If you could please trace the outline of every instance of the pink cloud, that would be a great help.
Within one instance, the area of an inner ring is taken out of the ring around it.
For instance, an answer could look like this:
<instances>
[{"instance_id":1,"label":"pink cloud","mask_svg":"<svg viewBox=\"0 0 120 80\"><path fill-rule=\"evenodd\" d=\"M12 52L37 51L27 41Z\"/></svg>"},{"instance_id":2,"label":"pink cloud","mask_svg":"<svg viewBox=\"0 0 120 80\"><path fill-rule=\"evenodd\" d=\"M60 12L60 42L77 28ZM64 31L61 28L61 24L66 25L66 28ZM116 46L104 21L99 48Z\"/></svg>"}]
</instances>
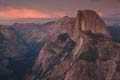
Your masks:
<instances>
[{"instance_id":1,"label":"pink cloud","mask_svg":"<svg viewBox=\"0 0 120 80\"><path fill-rule=\"evenodd\" d=\"M8 19L21 18L57 18L65 16L65 13L61 12L45 13L46 12L44 12L31 9L19 9L11 8L1 11L0 12L0 18L4 19Z\"/></svg>"}]
</instances>

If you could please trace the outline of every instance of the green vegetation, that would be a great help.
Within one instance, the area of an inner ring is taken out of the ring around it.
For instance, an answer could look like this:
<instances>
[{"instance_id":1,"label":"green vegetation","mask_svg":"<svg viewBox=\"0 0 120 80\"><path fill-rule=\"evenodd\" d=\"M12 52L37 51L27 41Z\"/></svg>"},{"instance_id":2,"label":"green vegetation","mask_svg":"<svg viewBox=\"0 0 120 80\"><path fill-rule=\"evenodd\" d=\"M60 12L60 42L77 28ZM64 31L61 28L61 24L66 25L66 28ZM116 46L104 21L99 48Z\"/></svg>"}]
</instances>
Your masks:
<instances>
[{"instance_id":1,"label":"green vegetation","mask_svg":"<svg viewBox=\"0 0 120 80\"><path fill-rule=\"evenodd\" d=\"M96 47L95 49L91 48L86 52L81 54L79 58L80 59L85 60L89 62L96 62L96 60L98 57L98 53Z\"/></svg>"},{"instance_id":2,"label":"green vegetation","mask_svg":"<svg viewBox=\"0 0 120 80\"><path fill-rule=\"evenodd\" d=\"M0 43L3 43L4 39L5 40L4 36L0 33Z\"/></svg>"},{"instance_id":3,"label":"green vegetation","mask_svg":"<svg viewBox=\"0 0 120 80\"><path fill-rule=\"evenodd\" d=\"M62 42L66 41L69 36L67 33L62 33L64 34L60 34L58 37L58 41L59 40Z\"/></svg>"},{"instance_id":4,"label":"green vegetation","mask_svg":"<svg viewBox=\"0 0 120 80\"><path fill-rule=\"evenodd\" d=\"M93 44L97 44L99 42L105 41L105 38L104 38L99 35L95 35L92 39Z\"/></svg>"},{"instance_id":5,"label":"green vegetation","mask_svg":"<svg viewBox=\"0 0 120 80\"><path fill-rule=\"evenodd\" d=\"M102 55L102 60L105 61L109 60L111 56L110 57L110 53L108 49L106 49L106 50Z\"/></svg>"},{"instance_id":6,"label":"green vegetation","mask_svg":"<svg viewBox=\"0 0 120 80\"><path fill-rule=\"evenodd\" d=\"M89 32L85 34L89 35L92 40L93 45L94 44L98 44L96 43L104 41L108 40L108 38L102 34L98 33L94 34L94 33Z\"/></svg>"},{"instance_id":7,"label":"green vegetation","mask_svg":"<svg viewBox=\"0 0 120 80\"><path fill-rule=\"evenodd\" d=\"M67 44L64 49L68 52L68 53L72 51L75 46L76 43L74 41L70 40Z\"/></svg>"},{"instance_id":8,"label":"green vegetation","mask_svg":"<svg viewBox=\"0 0 120 80\"><path fill-rule=\"evenodd\" d=\"M116 71L119 72L120 72L120 61L116 62L117 66L116 67Z\"/></svg>"}]
</instances>

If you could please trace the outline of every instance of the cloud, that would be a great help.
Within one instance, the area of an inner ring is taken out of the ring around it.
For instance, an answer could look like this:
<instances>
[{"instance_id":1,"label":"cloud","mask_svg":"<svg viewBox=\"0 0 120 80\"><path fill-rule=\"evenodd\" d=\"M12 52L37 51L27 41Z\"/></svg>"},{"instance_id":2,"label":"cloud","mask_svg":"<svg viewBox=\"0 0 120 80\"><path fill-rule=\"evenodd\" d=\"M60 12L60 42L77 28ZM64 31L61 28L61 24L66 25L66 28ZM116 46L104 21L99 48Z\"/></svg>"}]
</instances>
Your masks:
<instances>
[{"instance_id":1,"label":"cloud","mask_svg":"<svg viewBox=\"0 0 120 80\"><path fill-rule=\"evenodd\" d=\"M56 17L57 15L57 17L66 13L69 16L75 17L76 15L76 11L78 10L89 9L93 10L97 12L101 12L99 14L102 16L107 16L111 14L118 13L120 12L120 0L0 0L0 12L4 12L5 11L7 7L11 7L15 9L19 12L19 11L21 12L25 12L22 10L28 11L32 13L34 12L34 18L36 13L37 16L39 12L42 16L46 15L44 16L51 16ZM34 11L29 11L32 10ZM6 13L8 13L7 11ZM10 10L9 11L10 13Z\"/></svg>"},{"instance_id":2,"label":"cloud","mask_svg":"<svg viewBox=\"0 0 120 80\"><path fill-rule=\"evenodd\" d=\"M57 18L65 16L65 13L61 12L45 13L46 12L44 12L32 9L20 9L11 8L4 10L0 11L0 18L4 19L8 19L21 18Z\"/></svg>"}]
</instances>

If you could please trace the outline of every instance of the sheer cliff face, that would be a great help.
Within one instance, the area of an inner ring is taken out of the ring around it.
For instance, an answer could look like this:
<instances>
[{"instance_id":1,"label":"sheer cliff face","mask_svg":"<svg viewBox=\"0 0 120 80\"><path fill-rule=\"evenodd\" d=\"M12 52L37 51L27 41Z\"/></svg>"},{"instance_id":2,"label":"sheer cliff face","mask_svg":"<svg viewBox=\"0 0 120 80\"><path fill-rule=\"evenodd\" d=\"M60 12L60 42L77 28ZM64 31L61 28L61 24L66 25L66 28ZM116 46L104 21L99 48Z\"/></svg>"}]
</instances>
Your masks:
<instances>
[{"instance_id":1,"label":"sheer cliff face","mask_svg":"<svg viewBox=\"0 0 120 80\"><path fill-rule=\"evenodd\" d=\"M120 51L120 45L119 45L115 43L110 40L110 36L107 30L106 31L106 26L105 24L97 14L93 11L87 10L83 10L85 11L78 11L78 14L76 19L71 20L68 23L67 27L64 28L59 31L54 38L46 42L39 54L32 68L26 75L24 79L27 80L118 80L120 73L119 75L120 70L119 69L120 63L119 59Z\"/></svg>"},{"instance_id":2,"label":"sheer cliff face","mask_svg":"<svg viewBox=\"0 0 120 80\"><path fill-rule=\"evenodd\" d=\"M98 14L93 11L89 10L85 10L81 11L78 11L75 23L73 27L71 27L70 34L72 29L72 35L73 33L72 37L73 35L73 39L77 39L77 38L79 35L81 31L88 32L88 31L96 34L100 34L98 33L102 34L107 37L111 37L110 36L106 28L106 26L102 19L97 15Z\"/></svg>"}]
</instances>

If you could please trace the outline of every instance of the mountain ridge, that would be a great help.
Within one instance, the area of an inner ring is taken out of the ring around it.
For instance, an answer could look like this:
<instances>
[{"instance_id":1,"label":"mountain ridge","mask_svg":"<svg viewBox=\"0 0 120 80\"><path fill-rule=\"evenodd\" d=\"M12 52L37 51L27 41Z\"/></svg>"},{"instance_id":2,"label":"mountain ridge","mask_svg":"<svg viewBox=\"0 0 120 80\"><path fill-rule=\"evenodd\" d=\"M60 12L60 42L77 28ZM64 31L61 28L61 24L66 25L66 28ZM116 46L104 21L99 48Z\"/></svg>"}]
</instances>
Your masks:
<instances>
[{"instance_id":1,"label":"mountain ridge","mask_svg":"<svg viewBox=\"0 0 120 80\"><path fill-rule=\"evenodd\" d=\"M24 80L110 80L114 79L117 80L119 77L116 78L114 75L115 74L117 65L116 64L116 60L118 60L120 46L118 46L113 42L112 41L108 32L105 24L101 19L94 11L88 10L84 10L82 11L78 11L78 15L74 22L74 19L73 22L70 22L71 24L57 35L54 40L50 40L46 42L39 54L33 66L26 76L25 76ZM116 74L119 75L119 74L120 73ZM93 25L92 23L93 21ZM113 53L114 51L114 55Z\"/></svg>"},{"instance_id":2,"label":"mountain ridge","mask_svg":"<svg viewBox=\"0 0 120 80\"><path fill-rule=\"evenodd\" d=\"M0 75L0 79L5 80L118 80L120 79L119 74L120 76L120 44L113 41L112 40L111 36L108 31L105 23L104 22L96 12L91 10L79 10L76 18L72 18L67 16L61 18L56 21L49 22L45 24L33 24L29 23L23 24L15 23L14 25L8 26L0 26L0 54L0 61L1 59L0 64Z\"/></svg>"}]
</instances>

